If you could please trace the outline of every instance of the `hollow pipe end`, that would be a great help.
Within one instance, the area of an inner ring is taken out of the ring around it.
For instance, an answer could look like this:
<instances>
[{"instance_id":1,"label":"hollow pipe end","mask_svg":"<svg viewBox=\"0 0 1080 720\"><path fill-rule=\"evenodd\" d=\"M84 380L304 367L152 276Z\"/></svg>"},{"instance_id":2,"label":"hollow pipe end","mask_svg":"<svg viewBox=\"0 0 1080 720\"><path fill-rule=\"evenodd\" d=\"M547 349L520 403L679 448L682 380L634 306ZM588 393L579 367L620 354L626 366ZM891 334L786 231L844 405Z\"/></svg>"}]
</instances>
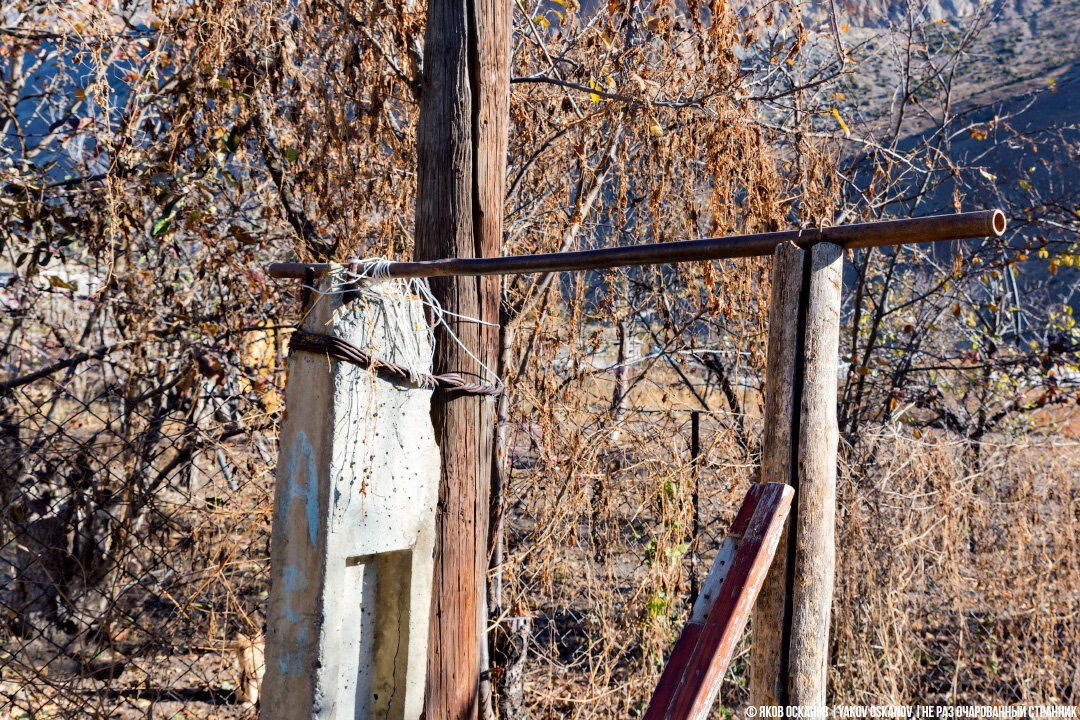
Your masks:
<instances>
[{"instance_id":1,"label":"hollow pipe end","mask_svg":"<svg viewBox=\"0 0 1080 720\"><path fill-rule=\"evenodd\" d=\"M1003 234L1007 225L1006 215L1000 209L996 209L991 212L990 225L991 234L996 237Z\"/></svg>"}]
</instances>

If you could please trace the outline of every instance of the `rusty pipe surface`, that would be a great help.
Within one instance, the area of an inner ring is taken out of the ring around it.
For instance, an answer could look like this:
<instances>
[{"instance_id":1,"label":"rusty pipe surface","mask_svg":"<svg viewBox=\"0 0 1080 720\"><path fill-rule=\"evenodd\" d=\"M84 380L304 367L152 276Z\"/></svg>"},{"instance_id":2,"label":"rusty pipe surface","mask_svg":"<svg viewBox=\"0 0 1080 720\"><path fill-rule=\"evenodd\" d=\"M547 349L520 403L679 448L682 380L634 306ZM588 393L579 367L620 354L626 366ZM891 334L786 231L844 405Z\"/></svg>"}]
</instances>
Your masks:
<instances>
[{"instance_id":1,"label":"rusty pipe surface","mask_svg":"<svg viewBox=\"0 0 1080 720\"><path fill-rule=\"evenodd\" d=\"M631 266L771 255L778 244L790 241L804 248L825 241L847 248L861 248L963 239L1002 235L1006 225L1005 214L999 210L982 211L867 223L665 243L656 243L571 252L485 258L454 258L417 262L391 262L387 267L390 277L401 278L448 276L471 276L590 270ZM267 269L271 278L302 279L310 269L318 277L331 269L329 264L296 263L273 263Z\"/></svg>"}]
</instances>

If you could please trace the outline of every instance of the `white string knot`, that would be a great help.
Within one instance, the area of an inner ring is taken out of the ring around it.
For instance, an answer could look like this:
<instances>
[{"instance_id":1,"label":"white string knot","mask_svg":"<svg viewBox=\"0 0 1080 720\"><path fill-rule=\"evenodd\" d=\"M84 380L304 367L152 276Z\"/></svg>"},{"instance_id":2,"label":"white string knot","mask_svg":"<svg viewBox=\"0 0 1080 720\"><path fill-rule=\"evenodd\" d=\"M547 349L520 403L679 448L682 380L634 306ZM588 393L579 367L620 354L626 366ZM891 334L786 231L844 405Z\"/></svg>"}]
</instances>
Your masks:
<instances>
[{"instance_id":1,"label":"white string knot","mask_svg":"<svg viewBox=\"0 0 1080 720\"><path fill-rule=\"evenodd\" d=\"M411 367L411 363L403 363L413 384L430 389L434 387L430 374L425 369L431 365L435 343L435 328L441 325L450 339L466 352L483 372L483 381L502 386L496 372L486 365L459 339L445 319L449 316L462 321L493 327L497 324L445 310L434 296L426 279L422 278L396 279L405 293L415 296L430 311L431 324L426 324L431 354L424 358L422 353L416 352L404 354L426 360L426 368ZM322 290L304 285L304 288L320 296L330 296L350 294L372 300L385 300L383 295L370 289L371 285L392 281L388 270L393 261L381 257L369 258L352 258L344 265L333 264ZM409 312L398 304L381 302L380 306L387 324L387 332L392 334L395 342L405 342L411 337L416 344L415 350L420 350L420 344L416 340L416 328Z\"/></svg>"},{"instance_id":2,"label":"white string knot","mask_svg":"<svg viewBox=\"0 0 1080 720\"><path fill-rule=\"evenodd\" d=\"M355 265L361 270L351 274L357 279L368 279L378 281L390 280L389 268L392 262L385 258L378 257L376 258L359 259L354 258L349 261L349 265Z\"/></svg>"}]
</instances>

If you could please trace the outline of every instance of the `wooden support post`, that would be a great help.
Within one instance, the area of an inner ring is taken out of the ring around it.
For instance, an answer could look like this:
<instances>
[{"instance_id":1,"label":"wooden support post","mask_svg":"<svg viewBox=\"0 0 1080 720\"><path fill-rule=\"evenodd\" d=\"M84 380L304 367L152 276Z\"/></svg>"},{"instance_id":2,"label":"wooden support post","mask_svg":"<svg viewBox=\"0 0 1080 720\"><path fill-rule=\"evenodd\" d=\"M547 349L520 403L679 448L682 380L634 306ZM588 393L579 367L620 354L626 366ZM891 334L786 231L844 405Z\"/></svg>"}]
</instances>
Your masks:
<instances>
[{"instance_id":1,"label":"wooden support post","mask_svg":"<svg viewBox=\"0 0 1080 720\"><path fill-rule=\"evenodd\" d=\"M835 547L836 459L838 443L837 410L837 385L842 267L842 249L837 245L821 244L809 250L809 281L807 290L802 391L798 447L798 514L794 521L797 540L796 544L788 670L788 701L790 705L819 706L825 705L830 617L834 583Z\"/></svg>"},{"instance_id":2,"label":"wooden support post","mask_svg":"<svg viewBox=\"0 0 1080 720\"><path fill-rule=\"evenodd\" d=\"M822 243L805 252L791 245L780 246L775 253L765 395L765 428L761 474L761 482L787 482L796 488L788 529L786 557L777 556L754 612L751 663L750 699L751 705L824 706L828 655L828 632L833 588L835 553L835 489L837 438L836 399L842 254L840 246Z\"/></svg>"},{"instance_id":3,"label":"wooden support post","mask_svg":"<svg viewBox=\"0 0 1080 720\"><path fill-rule=\"evenodd\" d=\"M701 593L667 663L643 720L705 720L717 696L723 677L774 555L793 495L793 490L785 484L752 485L709 572Z\"/></svg>"},{"instance_id":4,"label":"wooden support post","mask_svg":"<svg viewBox=\"0 0 1080 720\"><path fill-rule=\"evenodd\" d=\"M698 461L700 456L700 411L691 411L691 444L690 455L693 468L693 480L692 503L693 510L691 542L690 552L692 561L690 567L690 603L696 603L699 595L698 579L696 566L700 553L700 473L701 469Z\"/></svg>"},{"instance_id":5,"label":"wooden support post","mask_svg":"<svg viewBox=\"0 0 1080 720\"><path fill-rule=\"evenodd\" d=\"M507 0L430 0L428 4L417 141L418 164L415 259L498 257L501 253L504 184L509 118L510 31L511 9ZM428 720L471 720L485 702L480 694L486 609L485 594L493 406L488 398L437 391L432 398L432 417L441 458L430 642L424 717ZM453 372L492 381L480 365L496 367L497 329L465 318L498 323L499 281L493 277L433 278L431 289L448 314L444 318L457 340L442 326L436 332L435 374Z\"/></svg>"},{"instance_id":6,"label":"wooden support post","mask_svg":"<svg viewBox=\"0 0 1080 720\"><path fill-rule=\"evenodd\" d=\"M795 438L795 392L799 337L798 333L804 257L805 252L790 242L777 247L773 257L772 290L770 300L764 411L765 421L759 482L795 485L792 443ZM786 592L788 532L786 525L780 541L780 548L768 574L754 609L752 620L752 645L750 675L750 701L752 705L786 705L786 690L782 674L783 637ZM796 497L789 518L795 516L797 502Z\"/></svg>"}]
</instances>

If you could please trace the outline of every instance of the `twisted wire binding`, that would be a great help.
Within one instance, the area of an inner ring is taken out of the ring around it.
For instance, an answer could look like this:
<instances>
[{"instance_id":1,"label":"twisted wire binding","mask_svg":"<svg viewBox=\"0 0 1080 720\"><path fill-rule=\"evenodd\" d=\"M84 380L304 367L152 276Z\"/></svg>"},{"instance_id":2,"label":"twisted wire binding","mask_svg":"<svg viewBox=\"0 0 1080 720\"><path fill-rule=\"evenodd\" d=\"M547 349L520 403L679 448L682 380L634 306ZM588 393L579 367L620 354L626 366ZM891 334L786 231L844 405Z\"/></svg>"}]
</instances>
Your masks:
<instances>
[{"instance_id":1,"label":"twisted wire binding","mask_svg":"<svg viewBox=\"0 0 1080 720\"><path fill-rule=\"evenodd\" d=\"M467 380L459 373L433 375L416 368L376 358L343 339L321 334L297 330L290 341L290 350L313 352L368 368L424 388L437 388L481 395L493 396L501 393L504 386L495 372L484 363L459 339L445 319L446 316L493 327L497 324L458 314L444 309L432 293L426 280L420 278L399 281L430 310L433 324L428 328L430 347L434 348L434 328L441 324L450 339L461 347L486 375L495 378L495 383L480 383ZM343 296L348 299L362 296L377 300L382 297L368 288L372 284L390 280L389 269L391 261L384 258L354 259L343 265L335 265L328 274L330 289L320 289L304 283L304 289L318 296ZM399 329L403 336L408 334L404 324Z\"/></svg>"},{"instance_id":2,"label":"twisted wire binding","mask_svg":"<svg viewBox=\"0 0 1080 720\"><path fill-rule=\"evenodd\" d=\"M425 387L459 391L464 393L490 396L499 395L503 390L502 384L486 384L468 381L457 373L434 375L426 373L417 373L412 369L374 357L346 340L328 335L296 330L289 339L289 351L304 351L328 356L335 359L351 363L366 369L371 369L385 376Z\"/></svg>"}]
</instances>

